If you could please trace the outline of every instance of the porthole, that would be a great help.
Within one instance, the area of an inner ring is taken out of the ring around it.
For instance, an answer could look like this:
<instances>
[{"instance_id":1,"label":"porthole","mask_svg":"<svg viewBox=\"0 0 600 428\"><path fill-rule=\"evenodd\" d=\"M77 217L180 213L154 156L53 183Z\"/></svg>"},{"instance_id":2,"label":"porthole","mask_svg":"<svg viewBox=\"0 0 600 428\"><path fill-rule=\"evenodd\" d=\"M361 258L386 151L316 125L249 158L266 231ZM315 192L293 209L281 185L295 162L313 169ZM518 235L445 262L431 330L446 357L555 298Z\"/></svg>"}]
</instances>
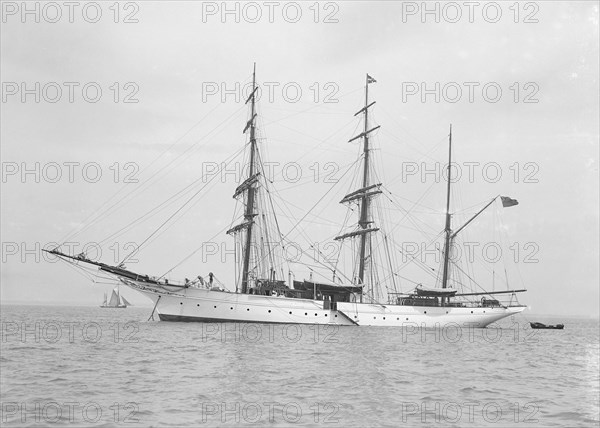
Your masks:
<instances>
[{"instance_id":1,"label":"porthole","mask_svg":"<svg viewBox=\"0 0 600 428\"><path fill-rule=\"evenodd\" d=\"M427 311L424 311L424 314L427 314Z\"/></svg>"},{"instance_id":2,"label":"porthole","mask_svg":"<svg viewBox=\"0 0 600 428\"><path fill-rule=\"evenodd\" d=\"M325 314L325 318L326 317L329 315Z\"/></svg>"},{"instance_id":3,"label":"porthole","mask_svg":"<svg viewBox=\"0 0 600 428\"><path fill-rule=\"evenodd\" d=\"M335 317L337 318L338 316L336 313Z\"/></svg>"},{"instance_id":4,"label":"porthole","mask_svg":"<svg viewBox=\"0 0 600 428\"><path fill-rule=\"evenodd\" d=\"M218 306L214 306L215 310L217 307Z\"/></svg>"},{"instance_id":5,"label":"porthole","mask_svg":"<svg viewBox=\"0 0 600 428\"><path fill-rule=\"evenodd\" d=\"M307 316L307 313L305 313L305 316Z\"/></svg>"},{"instance_id":6,"label":"porthole","mask_svg":"<svg viewBox=\"0 0 600 428\"><path fill-rule=\"evenodd\" d=\"M383 320L387 319L385 318L387 317L383 317Z\"/></svg>"},{"instance_id":7,"label":"porthole","mask_svg":"<svg viewBox=\"0 0 600 428\"><path fill-rule=\"evenodd\" d=\"M271 313L271 310L268 310L269 313Z\"/></svg>"},{"instance_id":8,"label":"porthole","mask_svg":"<svg viewBox=\"0 0 600 428\"><path fill-rule=\"evenodd\" d=\"M183 302L180 302L180 305L183 305Z\"/></svg>"},{"instance_id":9,"label":"porthole","mask_svg":"<svg viewBox=\"0 0 600 428\"><path fill-rule=\"evenodd\" d=\"M291 315L292 313L290 310L289 314Z\"/></svg>"},{"instance_id":10,"label":"porthole","mask_svg":"<svg viewBox=\"0 0 600 428\"><path fill-rule=\"evenodd\" d=\"M471 314L473 314L473 311L471 311Z\"/></svg>"},{"instance_id":11,"label":"porthole","mask_svg":"<svg viewBox=\"0 0 600 428\"><path fill-rule=\"evenodd\" d=\"M376 317L373 318L376 319Z\"/></svg>"},{"instance_id":12,"label":"porthole","mask_svg":"<svg viewBox=\"0 0 600 428\"><path fill-rule=\"evenodd\" d=\"M407 317L406 320L407 321L410 319Z\"/></svg>"},{"instance_id":13,"label":"porthole","mask_svg":"<svg viewBox=\"0 0 600 428\"><path fill-rule=\"evenodd\" d=\"M316 316L319 314L315 313L315 317Z\"/></svg>"},{"instance_id":14,"label":"porthole","mask_svg":"<svg viewBox=\"0 0 600 428\"><path fill-rule=\"evenodd\" d=\"M199 307L199 304L196 305Z\"/></svg>"},{"instance_id":15,"label":"porthole","mask_svg":"<svg viewBox=\"0 0 600 428\"><path fill-rule=\"evenodd\" d=\"M247 312L248 311L251 309L247 308Z\"/></svg>"},{"instance_id":16,"label":"porthole","mask_svg":"<svg viewBox=\"0 0 600 428\"><path fill-rule=\"evenodd\" d=\"M450 312L446 311L446 315L447 314Z\"/></svg>"},{"instance_id":17,"label":"porthole","mask_svg":"<svg viewBox=\"0 0 600 428\"><path fill-rule=\"evenodd\" d=\"M233 310L233 307L230 307L230 310Z\"/></svg>"},{"instance_id":18,"label":"porthole","mask_svg":"<svg viewBox=\"0 0 600 428\"><path fill-rule=\"evenodd\" d=\"M399 320L399 317L396 319Z\"/></svg>"}]
</instances>

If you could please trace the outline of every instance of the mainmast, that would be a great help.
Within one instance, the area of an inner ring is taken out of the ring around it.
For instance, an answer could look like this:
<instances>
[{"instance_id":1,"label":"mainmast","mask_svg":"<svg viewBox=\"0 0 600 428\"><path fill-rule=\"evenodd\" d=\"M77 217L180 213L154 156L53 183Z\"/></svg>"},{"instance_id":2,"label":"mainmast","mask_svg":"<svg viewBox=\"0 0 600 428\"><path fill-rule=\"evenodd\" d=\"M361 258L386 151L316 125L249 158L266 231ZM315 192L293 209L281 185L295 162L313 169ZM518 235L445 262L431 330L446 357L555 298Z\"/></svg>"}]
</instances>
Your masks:
<instances>
[{"instance_id":1,"label":"mainmast","mask_svg":"<svg viewBox=\"0 0 600 428\"><path fill-rule=\"evenodd\" d=\"M368 73L366 77L365 94L363 142L363 151L364 163L362 188L367 188L369 185L369 137L367 132L368 128L368 92L369 84L371 79ZM365 257L367 234L363 233L360 237L360 249L358 279L360 285L364 284ZM365 192L362 196L360 206L360 215L359 226L364 230L366 229L369 223L368 219L369 209L369 199Z\"/></svg>"},{"instance_id":2,"label":"mainmast","mask_svg":"<svg viewBox=\"0 0 600 428\"><path fill-rule=\"evenodd\" d=\"M355 236L360 236L359 253L358 284L364 284L366 252L368 234L380 229L369 227L372 222L370 219L370 199L373 195L381 193L379 189L381 184L377 184L371 185L369 172L370 168L370 161L369 134L380 127L379 125L369 130L369 122L368 109L376 103L374 102L369 104L368 89L370 83L374 83L377 81L368 74L366 75L365 98L365 106L359 111L354 116L364 112L364 125L363 132L349 141L349 143L362 137L363 141L363 167L362 188L359 189L347 195L342 199L341 203L360 200L360 215L358 224L361 229L337 237L334 239L339 240Z\"/></svg>"},{"instance_id":3,"label":"mainmast","mask_svg":"<svg viewBox=\"0 0 600 428\"><path fill-rule=\"evenodd\" d=\"M442 288L447 288L448 279L449 257L452 236L451 225L450 202L451 178L451 164L452 142L452 127L450 124L449 143L449 150L447 172L447 192L446 209L445 232L444 257L443 271L442 284ZM442 297L442 304L444 300Z\"/></svg>"}]
</instances>

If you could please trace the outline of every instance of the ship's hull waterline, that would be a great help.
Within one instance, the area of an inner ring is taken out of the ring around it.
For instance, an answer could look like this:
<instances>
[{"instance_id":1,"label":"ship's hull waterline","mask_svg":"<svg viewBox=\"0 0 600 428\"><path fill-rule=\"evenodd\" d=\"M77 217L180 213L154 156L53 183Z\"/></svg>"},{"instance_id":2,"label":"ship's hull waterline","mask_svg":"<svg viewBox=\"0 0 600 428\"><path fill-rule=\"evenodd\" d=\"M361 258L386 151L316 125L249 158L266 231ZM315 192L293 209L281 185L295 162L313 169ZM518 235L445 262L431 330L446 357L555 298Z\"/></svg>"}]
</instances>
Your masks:
<instances>
[{"instance_id":1,"label":"ship's hull waterline","mask_svg":"<svg viewBox=\"0 0 600 428\"><path fill-rule=\"evenodd\" d=\"M299 324L312 324L362 326L412 326L428 328L438 328L446 326L474 327L481 328L501 319L523 311L526 306L494 307L441 307L386 305L365 303L337 302L336 309L326 308L327 301L245 294L194 288L187 288L174 291L167 291L164 286L160 289L136 281L124 280L127 285L152 299L155 305L155 310L161 320L166 321L201 322L225 322Z\"/></svg>"}]
</instances>

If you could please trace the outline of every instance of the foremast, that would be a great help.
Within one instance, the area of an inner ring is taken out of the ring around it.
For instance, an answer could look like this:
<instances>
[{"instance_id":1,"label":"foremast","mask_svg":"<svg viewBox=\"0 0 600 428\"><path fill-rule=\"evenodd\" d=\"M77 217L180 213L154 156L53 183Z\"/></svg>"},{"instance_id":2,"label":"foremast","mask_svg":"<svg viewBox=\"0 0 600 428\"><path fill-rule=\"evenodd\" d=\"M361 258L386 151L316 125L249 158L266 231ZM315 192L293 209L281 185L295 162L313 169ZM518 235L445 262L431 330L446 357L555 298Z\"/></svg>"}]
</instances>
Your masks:
<instances>
[{"instance_id":1,"label":"foremast","mask_svg":"<svg viewBox=\"0 0 600 428\"><path fill-rule=\"evenodd\" d=\"M252 76L252 90L245 103L250 105L250 117L243 130L243 134L249 134L248 148L249 152L247 168L248 172L234 192L233 198L242 200L243 218L241 222L227 231L227 234L234 235L241 245L241 270L239 278L241 287L236 286L236 290L245 293L267 292L269 287L282 287L284 282L276 279L277 273L275 258L275 250L277 246L270 241L281 235L277 225L275 213L268 210L272 205L267 187L267 180L262 181L263 171L262 161L257 144L257 100L258 88L256 80L256 64L254 64ZM277 226L276 230L269 229L271 223Z\"/></svg>"},{"instance_id":2,"label":"foremast","mask_svg":"<svg viewBox=\"0 0 600 428\"><path fill-rule=\"evenodd\" d=\"M248 287L249 270L252 238L252 232L254 221L254 205L256 186L255 168L256 142L256 135L255 137L256 128L255 124L256 114L255 96L256 94L256 65L254 62L253 70L252 87L252 91L248 99L251 103L251 114L250 119L243 132L250 128L250 153L249 174L245 183L248 183L246 204L244 215L244 219L247 226L246 240L243 252L243 260L241 288L242 293L247 293Z\"/></svg>"},{"instance_id":3,"label":"foremast","mask_svg":"<svg viewBox=\"0 0 600 428\"><path fill-rule=\"evenodd\" d=\"M345 196L339 203L345 203L359 200L360 211L358 224L359 230L341 235L334 239L341 240L351 237L358 236L360 240L358 250L358 269L356 281L360 286L364 285L365 281L366 262L367 256L366 252L370 234L380 229L372 226L370 207L370 198L375 195L381 193L379 189L382 183L376 184L371 184L370 169L370 156L369 135L381 126L377 126L369 129L369 108L373 106L375 102L369 103L368 85L377 81L368 74L366 75L365 96L365 106L354 115L364 114L364 125L362 133L349 140L351 142L362 138L363 142L363 164L362 187L359 189Z\"/></svg>"}]
</instances>

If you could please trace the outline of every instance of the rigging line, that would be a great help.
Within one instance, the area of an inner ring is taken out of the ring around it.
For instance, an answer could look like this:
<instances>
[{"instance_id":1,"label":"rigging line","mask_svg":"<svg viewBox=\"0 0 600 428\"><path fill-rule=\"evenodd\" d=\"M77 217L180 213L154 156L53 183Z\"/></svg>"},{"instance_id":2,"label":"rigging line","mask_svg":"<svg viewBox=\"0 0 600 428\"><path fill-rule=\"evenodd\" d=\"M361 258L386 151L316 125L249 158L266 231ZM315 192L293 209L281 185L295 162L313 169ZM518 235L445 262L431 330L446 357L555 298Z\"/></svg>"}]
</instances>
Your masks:
<instances>
[{"instance_id":1,"label":"rigging line","mask_svg":"<svg viewBox=\"0 0 600 428\"><path fill-rule=\"evenodd\" d=\"M387 184L383 186L388 193L389 193L391 197L392 195L396 198L402 199L413 204L425 209L429 211L425 211L423 212L427 212L435 214L440 214L441 212L440 210L432 208L396 194L392 192L387 188ZM395 201L389 197L388 197L392 203L401 209L402 209L402 206L398 203L400 202ZM429 188L425 193L425 194L429 192ZM432 187L435 183L432 183ZM423 199L421 197L419 200Z\"/></svg>"},{"instance_id":2,"label":"rigging line","mask_svg":"<svg viewBox=\"0 0 600 428\"><path fill-rule=\"evenodd\" d=\"M350 124L354 122L354 119L350 119L349 121L344 124L323 140L319 140L315 137L311 136L312 135L302 133L302 132L288 126L280 124L279 125L287 128L295 132L303 134L322 143L330 139L339 132ZM267 125L272 123L276 123L284 119L279 119L278 121L270 122L265 125ZM303 154L303 158L306 154L310 153L310 151L304 155ZM315 147L315 148L319 146L320 146L320 144ZM314 148L310 150L312 151ZM304 110L307 111L309 110Z\"/></svg>"},{"instance_id":3,"label":"rigging line","mask_svg":"<svg viewBox=\"0 0 600 428\"><path fill-rule=\"evenodd\" d=\"M120 262L123 263L130 257L140 251L143 245L153 236L168 222L188 204L201 192L202 192L207 185L212 182L212 180L216 177L216 173L209 181L196 192L180 207L170 216L153 232L136 248L127 256ZM236 157L237 153L236 152L235 156L231 156L232 159ZM225 162L226 165L230 162Z\"/></svg>"},{"instance_id":4,"label":"rigging line","mask_svg":"<svg viewBox=\"0 0 600 428\"><path fill-rule=\"evenodd\" d=\"M265 125L273 124L286 119L290 118L299 114L305 113L316 108L321 107L323 105L318 103L307 109L303 110L302 110L298 112L270 122L266 123ZM339 96L341 98L343 98L363 89L362 87L356 89L346 93Z\"/></svg>"},{"instance_id":5,"label":"rigging line","mask_svg":"<svg viewBox=\"0 0 600 428\"><path fill-rule=\"evenodd\" d=\"M504 225L502 211L498 209L496 209L498 221L500 224L500 237L503 233L505 237L508 241L509 237L507 231ZM518 260L515 262L510 265L514 266L520 282L522 288L526 288L519 266L520 264ZM506 271L507 269L506 262L504 262L505 277L506 283L508 287L508 275ZM511 249L510 245L507 249ZM504 257L503 260L504 261Z\"/></svg>"},{"instance_id":6,"label":"rigging line","mask_svg":"<svg viewBox=\"0 0 600 428\"><path fill-rule=\"evenodd\" d=\"M179 262L174 266L159 277L157 278L159 279L163 278L170 273L175 269L188 260L199 251L203 248L206 242L210 242L226 230L227 230L229 226L227 225L209 239L208 241L204 241L201 246L196 249L191 253Z\"/></svg>"},{"instance_id":7,"label":"rigging line","mask_svg":"<svg viewBox=\"0 0 600 428\"><path fill-rule=\"evenodd\" d=\"M290 262L293 264L301 264L306 267L307 267L310 272L315 274L319 277L323 278L324 280L329 281L329 277L324 274L317 269L322 269L322 267L315 265L304 263ZM340 286L340 288L346 288L348 287ZM307 282L317 282L315 281L310 281L310 280ZM295 274L294 277L295 279Z\"/></svg>"},{"instance_id":8,"label":"rigging line","mask_svg":"<svg viewBox=\"0 0 600 428\"><path fill-rule=\"evenodd\" d=\"M425 247L425 251L443 235L444 231L443 230L439 232L438 233L438 234L429 241ZM398 247L399 247L399 244L398 244L393 241L391 242ZM422 253L417 253L417 255L420 255ZM424 262L423 261L424 266L426 266L429 268L428 266L424 264Z\"/></svg>"},{"instance_id":9,"label":"rigging line","mask_svg":"<svg viewBox=\"0 0 600 428\"><path fill-rule=\"evenodd\" d=\"M162 174L162 177L158 175L158 174L174 163L188 152L193 149L198 149L204 146L204 144L201 145L196 147L193 145L177 156L167 164L157 171L157 174L150 178L140 185L140 188L134 189L106 210L108 214L108 212L120 202L128 196L133 193L137 190L139 190L138 194L133 197L133 199L150 188L152 178L155 182L167 175L171 173L167 170L166 174ZM210 131L203 137L197 141L202 141L202 139L206 138L214 132L220 127L231 119L238 112L236 111L222 122Z\"/></svg>"},{"instance_id":10,"label":"rigging line","mask_svg":"<svg viewBox=\"0 0 600 428\"><path fill-rule=\"evenodd\" d=\"M354 111L346 110L348 111L343 111L338 109L333 111L322 111L317 113L320 115L332 115L343 116L345 117L349 115L354 113ZM263 110L272 110L284 112L289 113L298 113L298 110L289 109L285 109L277 107L269 106L263 106ZM327 108L323 103L320 107ZM331 107L328 108L331 110Z\"/></svg>"},{"instance_id":11,"label":"rigging line","mask_svg":"<svg viewBox=\"0 0 600 428\"><path fill-rule=\"evenodd\" d=\"M218 105L211 110L200 119L171 144L167 149L153 159L150 163L146 165L141 169L139 173L141 174L153 165L160 158L177 144L191 132L195 128L201 123L218 108L222 104L216 104ZM128 187L127 186L123 186L111 196L96 210L95 210L87 217L81 222L83 226L92 216L97 215L100 209L107 204L124 190ZM75 231L71 231L64 237L58 242L65 242L70 236Z\"/></svg>"},{"instance_id":12,"label":"rigging line","mask_svg":"<svg viewBox=\"0 0 600 428\"><path fill-rule=\"evenodd\" d=\"M340 132L354 121L349 121L335 132L325 139L320 139L310 134L301 131L284 124L279 123L275 124L305 137L311 138L311 139L320 142L308 151L304 153L301 158L320 147L324 143ZM344 153L344 154L351 153L347 150L329 147L328 149L322 149L333 152Z\"/></svg>"},{"instance_id":13,"label":"rigging line","mask_svg":"<svg viewBox=\"0 0 600 428\"><path fill-rule=\"evenodd\" d=\"M413 205L410 209L406 210L404 215L396 224L390 231L389 233L393 233L393 232L401 223L404 219L408 217L409 221L423 233L424 233L416 224L412 219L412 216L409 217L409 216L411 212L415 207L417 203L418 203L430 192L433 187L433 185L436 183L432 183L428 189L426 191L417 201L413 203ZM394 204L396 203L390 198L390 201ZM385 189L391 194L387 188ZM432 228L433 229L434 228L430 226L430 228ZM397 206L401 207L400 205Z\"/></svg>"},{"instance_id":14,"label":"rigging line","mask_svg":"<svg viewBox=\"0 0 600 428\"><path fill-rule=\"evenodd\" d=\"M82 267L71 261L69 261L61 258L59 259L67 263L67 265L77 273L93 283L95 283L95 281L89 272L88 272Z\"/></svg>"},{"instance_id":15,"label":"rigging line","mask_svg":"<svg viewBox=\"0 0 600 428\"><path fill-rule=\"evenodd\" d=\"M296 220L296 218L293 214L293 213L287 206L288 204L300 210L304 209L290 202L285 200L281 195L281 191L275 187L273 187L273 190L274 196L280 198L283 204L286 208L290 217ZM342 168L345 168L350 167L357 162L356 160L346 165ZM341 180L336 181L338 182L332 182L333 186L332 187L339 183ZM313 209L311 208L312 209L307 211L307 214L312 214L311 210ZM318 218L320 218L315 214L313 215ZM332 221L331 223L334 224L338 224Z\"/></svg>"},{"instance_id":16,"label":"rigging line","mask_svg":"<svg viewBox=\"0 0 600 428\"><path fill-rule=\"evenodd\" d=\"M281 196L280 192L277 188L273 187L273 196L280 198L283 204L287 208L289 216L295 220L297 219L293 214L292 210L287 207L287 204L293 205L295 207L299 209L303 209L287 201ZM328 191L323 197L327 195L337 184L341 182L341 178L348 173L348 170L358 161L356 160L343 167L348 169L337 182L331 184L333 184ZM298 226L308 215L312 214L312 211L315 207L320 201L320 200L307 211L305 215L301 220L297 221L296 226ZM305 233L301 228L301 234L310 241L309 237ZM318 218L317 214L313 215ZM287 234L291 233L291 231Z\"/></svg>"},{"instance_id":17,"label":"rigging line","mask_svg":"<svg viewBox=\"0 0 600 428\"><path fill-rule=\"evenodd\" d=\"M305 251L300 248L302 250L302 254L308 254L309 259L310 258L317 263L321 265L321 267L331 270L332 268L326 265L317 259L313 257ZM259 265L267 256L268 255L263 255L259 261L258 259L255 263L255 267ZM288 240L286 236L284 236L280 239L282 239L282 245L285 239L288 243L294 243L294 241ZM342 273L341 275L345 278L345 279L350 280L347 276ZM286 262L290 264L290 261L286 259Z\"/></svg>"},{"instance_id":18,"label":"rigging line","mask_svg":"<svg viewBox=\"0 0 600 428\"><path fill-rule=\"evenodd\" d=\"M336 268L336 264L335 266L318 247L316 249L313 244L309 247L315 249L323 258L326 262L330 264L330 266L327 266L323 263L309 255L314 261L320 264L324 267L338 274L348 281L351 282L353 281L343 272L338 272Z\"/></svg>"},{"instance_id":19,"label":"rigging line","mask_svg":"<svg viewBox=\"0 0 600 428\"><path fill-rule=\"evenodd\" d=\"M440 139L440 141L427 153L430 153L436 149L443 143L447 141L446 137ZM401 171L401 173L395 176L388 184L391 185L397 181L400 177L402 177L405 171ZM438 160L430 157L433 161L437 163L440 161ZM422 159L417 160L422 162L423 157ZM425 156L429 157L428 155Z\"/></svg>"},{"instance_id":20,"label":"rigging line","mask_svg":"<svg viewBox=\"0 0 600 428\"><path fill-rule=\"evenodd\" d=\"M420 212L415 208L419 205L419 201L423 199L432 189L434 184L432 184L424 193L418 201L412 203L413 205L408 210L398 203L386 195L387 199L403 213L404 215L396 225L391 231L395 230L398 227L402 224L402 219L403 221L406 217L410 223L414 226L416 230L420 231L423 235L429 235L430 233L425 232L419 224L421 224L429 228L431 232L435 232L438 230L427 222L426 222L417 217L413 217L411 214L414 212Z\"/></svg>"},{"instance_id":21,"label":"rigging line","mask_svg":"<svg viewBox=\"0 0 600 428\"><path fill-rule=\"evenodd\" d=\"M170 225L165 228L151 240L147 242L149 244L153 242L160 236L164 233L178 221L188 213L192 208L198 204L214 186L217 182L212 180L214 179L210 179L202 189L206 188L207 192L199 197L193 204L189 205L185 211L182 211L180 215ZM240 151L235 153L229 158L231 159L225 161L225 165L230 162L237 157Z\"/></svg>"},{"instance_id":22,"label":"rigging line","mask_svg":"<svg viewBox=\"0 0 600 428\"><path fill-rule=\"evenodd\" d=\"M142 245L149 244L153 242L160 236L168 230L177 221L182 217L206 195L203 195L186 209L185 211L181 212L182 209L199 193L209 186L214 178L213 177L197 192L187 201L171 216L164 222L139 246L131 253L133 254L128 255L126 259L130 257L134 254L141 250ZM157 233L162 227L164 225L180 213L178 212L182 213L170 225L164 228L158 233ZM165 206L163 209L167 207Z\"/></svg>"},{"instance_id":23,"label":"rigging line","mask_svg":"<svg viewBox=\"0 0 600 428\"><path fill-rule=\"evenodd\" d=\"M477 211L474 211L468 212L468 210L481 208L485 203L489 202L489 198L485 200L484 200L466 208L454 212L454 215L459 214L472 214Z\"/></svg>"},{"instance_id":24,"label":"rigging line","mask_svg":"<svg viewBox=\"0 0 600 428\"><path fill-rule=\"evenodd\" d=\"M146 217L149 218L157 214L167 207L169 202L181 198L189 190L193 188L199 182L204 179L204 175L198 178L198 179L186 186L174 195L168 198L152 209L141 216L135 219L120 229L110 235L99 242L99 244L103 245L111 239L118 236L129 229L138 222ZM227 164L229 162L239 154L240 150L224 160L223 164ZM201 189L201 190L207 187L218 174L214 174L205 184Z\"/></svg>"},{"instance_id":25,"label":"rigging line","mask_svg":"<svg viewBox=\"0 0 600 428\"><path fill-rule=\"evenodd\" d=\"M419 285L423 283L417 282L415 281L409 278L408 278L396 273L393 274L404 280L414 284Z\"/></svg>"},{"instance_id":26,"label":"rigging line","mask_svg":"<svg viewBox=\"0 0 600 428\"><path fill-rule=\"evenodd\" d=\"M303 223L317 224L315 225L326 226L338 226L338 222L331 221L324 219L320 219L324 221L317 221L305 219ZM280 212L279 217L283 217L287 219L291 219L296 220L296 218L285 214ZM275 201L275 203L281 212L282 210L280 205L278 205Z\"/></svg>"},{"instance_id":27,"label":"rigging line","mask_svg":"<svg viewBox=\"0 0 600 428\"><path fill-rule=\"evenodd\" d=\"M281 245L283 245L283 241L278 219L275 210L273 202L273 198L271 197L271 193L267 184L268 180L265 178L264 188L266 192L268 201L269 201L271 208L271 212L273 213L273 217L275 222L277 235L279 239ZM257 153L259 160L259 164L261 168L264 177L265 172L264 171L264 165L261 153L257 149ZM288 263L288 271L289 269L289 261Z\"/></svg>"},{"instance_id":28,"label":"rigging line","mask_svg":"<svg viewBox=\"0 0 600 428\"><path fill-rule=\"evenodd\" d=\"M280 188L279 191L281 192L285 192L289 190L295 189L299 187L311 185L314 187L315 183L314 178L310 177L306 177L308 178L302 180L302 182L300 182L300 181L295 184L288 187Z\"/></svg>"},{"instance_id":29,"label":"rigging line","mask_svg":"<svg viewBox=\"0 0 600 428\"><path fill-rule=\"evenodd\" d=\"M267 195L267 198L271 207L272 212L276 227L278 236L281 237L281 233L278 220L276 214L274 207L270 189L268 185L268 179L266 179L263 160L261 152L257 149L257 156L259 160L259 165L261 169L262 173L265 178L264 183L264 188Z\"/></svg>"},{"instance_id":30,"label":"rigging line","mask_svg":"<svg viewBox=\"0 0 600 428\"><path fill-rule=\"evenodd\" d=\"M328 266L316 258L311 255L306 251L302 250L300 246L301 254L306 254L311 259L315 262L321 265L321 267L326 269L329 270L335 270L332 264L332 266ZM288 239L286 235L281 238L283 243L285 239L285 241L290 244L295 244L295 242L291 240ZM345 278L345 279L350 280L347 276L342 273L341 275ZM290 262L290 261L286 259L286 262L290 263ZM311 245L311 249L315 247ZM296 262L291 262L291 263L295 263ZM322 252L321 255L323 255Z\"/></svg>"},{"instance_id":31,"label":"rigging line","mask_svg":"<svg viewBox=\"0 0 600 428\"><path fill-rule=\"evenodd\" d=\"M138 196L149 188L152 183L157 181L170 173L169 171L161 176L160 173L179 159L188 153L191 149L198 149L205 145L196 146L196 144L206 138L213 133L219 128L233 118L243 107L234 112L215 127L199 140L158 170L156 173L134 188L103 211L96 211L97 215L87 225L83 225L80 229L69 236L69 240L73 238L96 223L101 217L105 218L124 206L118 204L123 200L135 192L139 192L137 194L128 200L129 201ZM119 205L118 209L111 212L116 205Z\"/></svg>"},{"instance_id":32,"label":"rigging line","mask_svg":"<svg viewBox=\"0 0 600 428\"><path fill-rule=\"evenodd\" d=\"M291 105L300 109L302 108L309 107L312 109L316 109L320 108L326 111L324 112L319 111L319 114L331 114L346 115L354 113L352 110L345 110L337 100L335 102L331 102L324 97L324 101L304 101L300 99L296 102L291 103ZM299 109L287 109L279 107L275 107L275 105L281 105L274 103L265 103L265 108L287 112L298 113ZM343 98L352 94L350 91L349 93L341 95L340 98ZM288 103L283 103L284 106L290 105L289 101ZM355 93L357 90L353 90Z\"/></svg>"},{"instance_id":33,"label":"rigging line","mask_svg":"<svg viewBox=\"0 0 600 428\"><path fill-rule=\"evenodd\" d=\"M310 245L310 243L310 238L303 229L300 229L303 236L308 242ZM321 266L330 270L335 270L335 267L332 263L331 267L330 267L323 265ZM295 216L292 215L287 218L291 218L295 220L297 220ZM287 241L291 244L297 244L296 242L289 240ZM314 247L315 246L311 245L309 247L314 248ZM288 259L285 260L289 263ZM302 251L303 254L306 251Z\"/></svg>"},{"instance_id":34,"label":"rigging line","mask_svg":"<svg viewBox=\"0 0 600 428\"><path fill-rule=\"evenodd\" d=\"M474 284L482 290L482 291L487 293L487 289L486 291L481 285L479 285L477 281L470 276L462 269L458 265L454 264L454 268L455 267L471 280L473 284ZM461 283L460 285L462 285Z\"/></svg>"},{"instance_id":35,"label":"rigging line","mask_svg":"<svg viewBox=\"0 0 600 428\"><path fill-rule=\"evenodd\" d=\"M354 120L350 120L337 130L324 139L320 140L307 134L303 134L320 142L311 148L307 151L302 154L302 156L298 157L294 162L298 163L302 159L307 156L311 153L316 150L333 137L340 132L350 124L354 122ZM283 170L275 174L272 178L274 182L277 179L279 175L283 174ZM348 151L334 150L335 151L339 151L344 153L348 153ZM300 132L293 129L288 127L287 128L293 131ZM328 149L331 150L333 149Z\"/></svg>"},{"instance_id":36,"label":"rigging line","mask_svg":"<svg viewBox=\"0 0 600 428\"><path fill-rule=\"evenodd\" d=\"M164 274L161 277L161 278L166 275L170 272L188 259L203 247L200 247L193 252L172 268ZM222 232L228 228L228 226L224 226L226 227L224 228L215 235L215 237L222 233ZM251 143L249 142L242 147L242 151L245 152L246 146ZM260 157L260 153L257 149L257 154L259 155L259 159L263 159ZM235 212L234 214L234 218L232 221L232 223L235 219ZM263 173L263 177L264 175L264 167L262 171ZM261 162L258 163L262 166ZM212 240L214 237L210 239Z\"/></svg>"},{"instance_id":37,"label":"rigging line","mask_svg":"<svg viewBox=\"0 0 600 428\"><path fill-rule=\"evenodd\" d=\"M86 265L80 264L71 260L60 259L68 263L69 263L69 267L75 269L78 273L84 275L94 283L98 282L90 277L97 278L108 280L115 280L115 278L111 276L106 275L102 275L103 272L98 270L96 267L91 267Z\"/></svg>"},{"instance_id":38,"label":"rigging line","mask_svg":"<svg viewBox=\"0 0 600 428\"><path fill-rule=\"evenodd\" d=\"M437 159L429 155L443 142L448 140L442 139L431 148L425 153L417 149L409 143L407 142L405 138L401 138L390 132L388 128L384 129L386 130L382 130L382 133L388 136L392 140L398 143L408 145L409 149L415 150L420 156L418 160L420 161L426 158L437 162ZM403 154L399 154L391 152L390 151L390 155L400 159L408 160L413 158Z\"/></svg>"},{"instance_id":39,"label":"rigging line","mask_svg":"<svg viewBox=\"0 0 600 428\"><path fill-rule=\"evenodd\" d=\"M432 277L436 277L436 274L432 273L432 268L427 265L422 261L417 258L421 253L415 254L407 253L401 249L399 245L393 242L397 249L401 254L409 256L413 260L410 260L415 262L416 266L420 268ZM405 264L396 270L400 271L404 269L409 264ZM440 236L442 232L441 231Z\"/></svg>"},{"instance_id":40,"label":"rigging line","mask_svg":"<svg viewBox=\"0 0 600 428\"><path fill-rule=\"evenodd\" d=\"M411 138L421 145L421 146L425 144L424 143L414 136L396 120L395 116L391 114L382 106L378 108L391 119L394 124L395 124L402 130ZM421 152L416 148L411 145L411 144L407 143L414 150L418 152ZM431 149L427 154L419 153L421 154L428 157L428 154L434 149ZM434 161L436 159L430 158ZM444 139L446 139L445 136Z\"/></svg>"},{"instance_id":41,"label":"rigging line","mask_svg":"<svg viewBox=\"0 0 600 428\"><path fill-rule=\"evenodd\" d=\"M346 212L344 220L341 225L341 227L336 235L338 237L347 226L354 211L355 210L349 209ZM342 251L343 253L343 245L344 245L343 241L342 241L338 251L337 256L335 263L336 264L333 264L334 269L337 270L340 260L343 256Z\"/></svg>"},{"instance_id":42,"label":"rigging line","mask_svg":"<svg viewBox=\"0 0 600 428\"><path fill-rule=\"evenodd\" d=\"M481 263L481 268L488 272L488 273L492 273L494 272L494 268L492 265L491 269L488 265L487 267L487 263ZM472 264L471 263L467 263L467 267L469 268L470 267L472 268ZM476 258L477 256L477 261L481 260L479 256L475 254ZM470 270L473 270L469 273L474 276L474 270L472 269ZM505 284L509 284L505 281L503 281ZM502 279L503 278L499 278L500 281L502 281ZM464 245L464 240L463 242L463 247ZM455 265L457 264L455 263L454 263ZM483 290L486 291L488 290Z\"/></svg>"}]
</instances>

